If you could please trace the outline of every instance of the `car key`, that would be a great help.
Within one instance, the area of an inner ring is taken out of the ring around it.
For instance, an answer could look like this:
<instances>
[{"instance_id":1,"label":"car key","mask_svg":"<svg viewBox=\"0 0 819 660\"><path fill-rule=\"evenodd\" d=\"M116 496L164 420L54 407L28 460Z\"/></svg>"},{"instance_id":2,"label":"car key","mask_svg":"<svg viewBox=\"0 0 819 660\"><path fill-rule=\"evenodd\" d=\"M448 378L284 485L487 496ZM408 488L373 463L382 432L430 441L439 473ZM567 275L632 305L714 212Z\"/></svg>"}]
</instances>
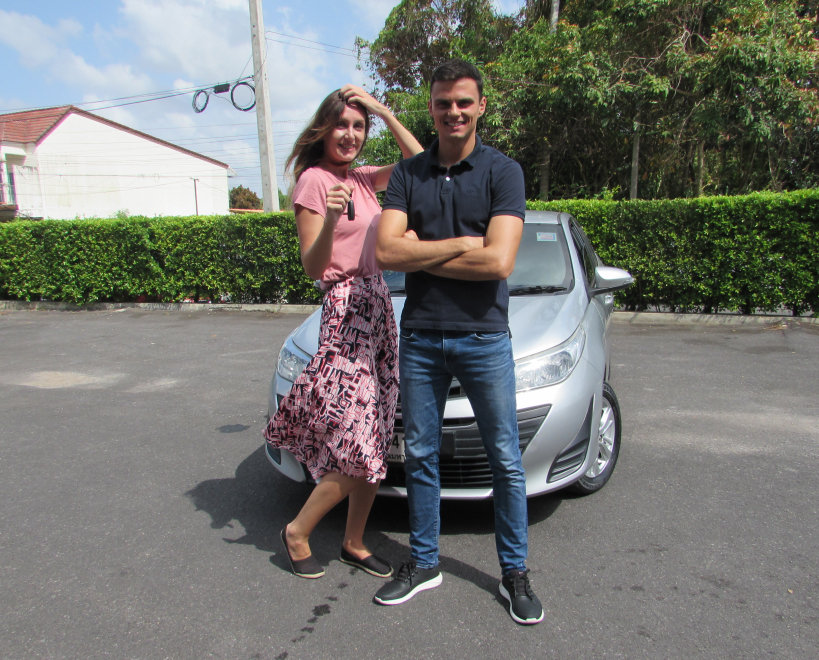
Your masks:
<instances>
[{"instance_id":1,"label":"car key","mask_svg":"<svg viewBox=\"0 0 819 660\"><path fill-rule=\"evenodd\" d=\"M347 216L349 221L353 221L355 217L355 211L354 204L352 199L351 198L348 202L347 209Z\"/></svg>"}]
</instances>

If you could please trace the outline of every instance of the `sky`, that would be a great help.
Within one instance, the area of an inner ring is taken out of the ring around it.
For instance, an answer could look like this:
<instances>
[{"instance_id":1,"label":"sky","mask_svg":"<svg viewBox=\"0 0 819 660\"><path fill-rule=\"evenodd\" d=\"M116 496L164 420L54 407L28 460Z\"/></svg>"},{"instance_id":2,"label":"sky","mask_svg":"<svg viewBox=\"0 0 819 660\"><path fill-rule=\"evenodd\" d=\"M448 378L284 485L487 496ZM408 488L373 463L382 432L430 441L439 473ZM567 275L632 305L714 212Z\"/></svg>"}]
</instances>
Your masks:
<instances>
[{"instance_id":1,"label":"sky","mask_svg":"<svg viewBox=\"0 0 819 660\"><path fill-rule=\"evenodd\" d=\"M235 175L229 181L230 189L241 184L262 196L255 108L247 112L234 108L229 93L213 94L213 85L224 83L232 85L253 73L248 0L38 0L0 0L0 70L4 71L0 93L0 113L66 105L73 105L228 164ZM355 55L356 36L372 42L378 35L397 0L263 0L263 17L266 39L268 81L276 167L280 190L289 189L283 166L295 140L323 98L332 90L350 82L372 90L373 82ZM205 109L198 113L193 110L193 97L199 89L210 90ZM515 12L524 0L498 0L498 6L508 13ZM234 96L240 106L250 100L250 89L240 86Z\"/></svg>"}]
</instances>

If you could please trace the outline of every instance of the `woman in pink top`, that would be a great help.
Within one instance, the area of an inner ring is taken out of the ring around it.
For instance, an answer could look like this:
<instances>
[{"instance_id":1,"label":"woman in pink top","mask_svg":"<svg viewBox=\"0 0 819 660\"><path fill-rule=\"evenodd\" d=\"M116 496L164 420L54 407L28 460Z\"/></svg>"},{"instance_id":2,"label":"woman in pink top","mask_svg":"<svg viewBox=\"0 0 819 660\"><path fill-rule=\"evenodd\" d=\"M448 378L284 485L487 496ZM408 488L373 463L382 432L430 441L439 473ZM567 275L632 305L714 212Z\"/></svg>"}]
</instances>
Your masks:
<instances>
[{"instance_id":1,"label":"woman in pink top","mask_svg":"<svg viewBox=\"0 0 819 660\"><path fill-rule=\"evenodd\" d=\"M292 165L296 183L292 193L303 266L308 276L319 281L325 293L322 307L319 349L270 420L264 435L271 446L286 449L304 464L318 483L294 520L281 529L281 538L293 572L300 577L319 578L325 573L308 546L310 534L326 513L347 496L348 500L347 523L339 559L379 577L388 578L393 572L388 562L372 554L363 543L363 532L379 483L386 473L386 453L391 442L398 392L397 333L388 289L374 258L376 226L382 212L375 193L386 188L393 166L350 168L366 142L371 113L382 119L397 141L405 158L422 151L421 145L385 106L357 86L347 85L327 96L297 141L285 167Z\"/></svg>"}]
</instances>

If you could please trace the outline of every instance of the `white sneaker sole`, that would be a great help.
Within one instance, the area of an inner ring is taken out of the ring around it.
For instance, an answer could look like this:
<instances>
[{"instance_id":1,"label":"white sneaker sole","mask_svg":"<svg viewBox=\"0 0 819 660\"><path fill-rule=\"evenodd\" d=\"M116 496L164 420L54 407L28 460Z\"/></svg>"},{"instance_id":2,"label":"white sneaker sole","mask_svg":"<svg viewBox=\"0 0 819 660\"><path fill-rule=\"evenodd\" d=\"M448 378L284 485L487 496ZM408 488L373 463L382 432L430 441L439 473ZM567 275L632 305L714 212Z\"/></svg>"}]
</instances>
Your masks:
<instances>
[{"instance_id":1,"label":"white sneaker sole","mask_svg":"<svg viewBox=\"0 0 819 660\"><path fill-rule=\"evenodd\" d=\"M398 605L410 600L413 596L422 591L432 589L439 586L442 582L442 575L440 572L437 576L418 585L407 594L400 598L389 600L385 600L381 599L377 596L374 597L374 601L379 604L388 606L393 605Z\"/></svg>"},{"instance_id":2,"label":"white sneaker sole","mask_svg":"<svg viewBox=\"0 0 819 660\"><path fill-rule=\"evenodd\" d=\"M502 582L499 585L499 593L509 604L509 613L512 619L516 622L523 625L531 625L539 623L544 619L544 612L542 608L539 617L535 618L524 619L519 617L514 613L512 605L512 599Z\"/></svg>"}]
</instances>

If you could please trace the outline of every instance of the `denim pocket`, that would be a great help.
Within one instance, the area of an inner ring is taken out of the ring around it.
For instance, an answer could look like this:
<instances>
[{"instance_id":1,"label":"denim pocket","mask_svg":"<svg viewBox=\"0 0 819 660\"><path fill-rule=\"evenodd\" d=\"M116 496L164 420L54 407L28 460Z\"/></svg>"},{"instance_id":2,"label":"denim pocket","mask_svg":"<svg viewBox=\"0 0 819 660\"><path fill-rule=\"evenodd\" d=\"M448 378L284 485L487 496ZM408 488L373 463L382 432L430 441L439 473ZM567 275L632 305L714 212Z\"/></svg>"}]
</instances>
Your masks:
<instances>
[{"instance_id":1,"label":"denim pocket","mask_svg":"<svg viewBox=\"0 0 819 660\"><path fill-rule=\"evenodd\" d=\"M500 340L508 337L508 331L482 331L484 332L479 331L474 333L474 337L478 340L488 342Z\"/></svg>"}]
</instances>

